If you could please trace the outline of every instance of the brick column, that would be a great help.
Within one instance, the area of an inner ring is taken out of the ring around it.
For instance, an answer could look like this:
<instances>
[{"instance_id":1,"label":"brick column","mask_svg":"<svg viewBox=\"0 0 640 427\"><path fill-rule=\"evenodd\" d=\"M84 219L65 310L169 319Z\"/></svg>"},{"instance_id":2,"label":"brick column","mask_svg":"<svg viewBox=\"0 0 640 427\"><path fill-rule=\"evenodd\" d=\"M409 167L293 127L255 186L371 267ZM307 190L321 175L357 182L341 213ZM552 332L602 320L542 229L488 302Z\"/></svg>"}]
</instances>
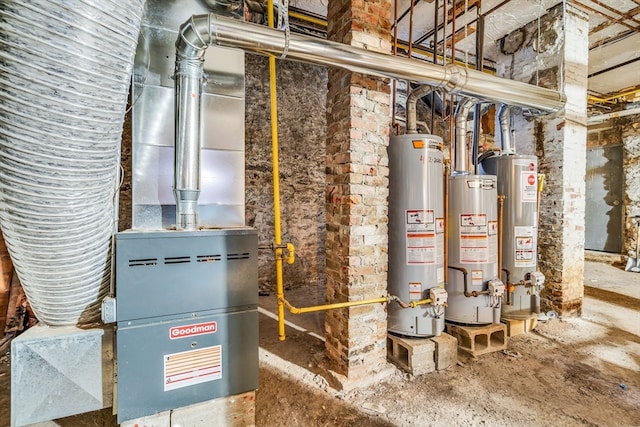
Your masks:
<instances>
[{"instance_id":1,"label":"brick column","mask_svg":"<svg viewBox=\"0 0 640 427\"><path fill-rule=\"evenodd\" d=\"M567 98L565 109L556 115L539 117L516 115L513 122L518 153L533 154L539 156L539 172L546 174L546 186L542 194L538 230L538 267L546 276L546 287L542 294L543 303L546 309L552 308L562 315L580 315L583 297L586 147L587 134L586 119L588 36L588 15L568 4L564 18L562 5L557 5L541 18L539 37L537 20L515 31L503 39L501 56L499 60L498 74L503 76L554 89L563 88Z\"/></svg>"},{"instance_id":2,"label":"brick column","mask_svg":"<svg viewBox=\"0 0 640 427\"><path fill-rule=\"evenodd\" d=\"M390 93L388 81L330 68L327 101L327 221L326 252L327 274L327 302L355 301L385 296L387 284L388 245L387 228L388 163L387 150L390 122ZM342 385L366 380L386 368L386 311L382 304L328 311L325 320L326 349L332 369L341 379ZM328 7L328 39L386 53L390 53L390 0L331 0Z\"/></svg>"}]
</instances>

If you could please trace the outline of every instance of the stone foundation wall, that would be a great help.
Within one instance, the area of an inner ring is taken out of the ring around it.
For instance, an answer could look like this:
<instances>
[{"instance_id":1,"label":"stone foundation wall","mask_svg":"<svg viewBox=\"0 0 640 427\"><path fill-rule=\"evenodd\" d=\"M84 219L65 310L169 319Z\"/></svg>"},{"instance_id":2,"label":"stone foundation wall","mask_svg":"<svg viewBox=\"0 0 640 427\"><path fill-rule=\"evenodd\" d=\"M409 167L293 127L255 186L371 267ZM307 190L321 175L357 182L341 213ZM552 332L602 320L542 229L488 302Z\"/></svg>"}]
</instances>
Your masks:
<instances>
[{"instance_id":1,"label":"stone foundation wall","mask_svg":"<svg viewBox=\"0 0 640 427\"><path fill-rule=\"evenodd\" d=\"M284 266L284 284L286 289L325 285L325 171L327 71L325 67L284 60L276 60L279 140L279 153L282 241L294 243L296 250L296 260L294 264ZM246 160L246 223L258 230L260 244L267 245L274 242L274 224L269 79L268 59L262 56L246 54L245 140ZM269 250L261 250L259 256L259 285L261 290L275 290L275 272L274 253Z\"/></svg>"}]
</instances>

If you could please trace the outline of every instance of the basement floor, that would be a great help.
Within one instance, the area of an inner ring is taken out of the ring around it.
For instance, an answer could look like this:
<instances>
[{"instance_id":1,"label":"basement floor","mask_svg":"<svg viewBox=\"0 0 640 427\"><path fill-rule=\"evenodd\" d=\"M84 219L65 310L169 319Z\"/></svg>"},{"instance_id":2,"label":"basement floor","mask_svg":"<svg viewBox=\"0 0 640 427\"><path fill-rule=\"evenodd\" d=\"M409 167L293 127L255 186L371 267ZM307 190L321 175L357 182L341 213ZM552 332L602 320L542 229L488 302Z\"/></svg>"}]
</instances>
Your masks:
<instances>
[{"instance_id":1,"label":"basement floor","mask_svg":"<svg viewBox=\"0 0 640 427\"><path fill-rule=\"evenodd\" d=\"M413 377L389 365L392 374L385 380L363 389L341 392L331 389L322 375L320 367L324 363L323 316L319 313L300 316L288 315L287 341L278 342L274 295L260 298L260 387L256 401L257 426L533 426L609 426L640 425L640 274L622 271L622 267L602 262L585 262L585 296L582 318L554 319L539 324L535 331L509 339L508 350L482 356L474 361L466 359L444 371ZM36 425L40 427L104 427L116 425L112 416L106 410ZM0 427L10 423L10 354L6 352L0 355ZM313 305L324 301L324 295L292 290L287 296L295 306Z\"/></svg>"}]
</instances>

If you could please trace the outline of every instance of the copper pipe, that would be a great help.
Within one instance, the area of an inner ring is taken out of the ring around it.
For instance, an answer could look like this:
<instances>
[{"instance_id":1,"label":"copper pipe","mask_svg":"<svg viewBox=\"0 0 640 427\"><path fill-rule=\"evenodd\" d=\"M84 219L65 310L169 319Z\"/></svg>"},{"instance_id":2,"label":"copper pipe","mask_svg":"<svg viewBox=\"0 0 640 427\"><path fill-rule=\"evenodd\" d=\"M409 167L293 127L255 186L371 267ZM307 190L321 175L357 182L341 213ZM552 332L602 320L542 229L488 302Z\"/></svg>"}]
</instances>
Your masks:
<instances>
[{"instance_id":1,"label":"copper pipe","mask_svg":"<svg viewBox=\"0 0 640 427\"><path fill-rule=\"evenodd\" d=\"M459 271L463 273L464 287L464 293L465 297L477 297L480 295L488 295L489 291L488 290L484 291L473 291L469 292L468 289L468 272L465 268L452 266L448 266L448 268L450 268Z\"/></svg>"},{"instance_id":2,"label":"copper pipe","mask_svg":"<svg viewBox=\"0 0 640 427\"><path fill-rule=\"evenodd\" d=\"M398 133L398 128L396 122L396 110L397 82L394 78L392 88L392 129L396 129L396 136ZM394 0L394 22L393 45L393 56L397 56L397 40L398 8L398 0Z\"/></svg>"},{"instance_id":3,"label":"copper pipe","mask_svg":"<svg viewBox=\"0 0 640 427\"><path fill-rule=\"evenodd\" d=\"M449 159L444 160L444 221L445 219L444 236L444 280L445 284L448 284L448 267L447 269L448 261L448 250L449 242L448 244L449 228L449 219L448 215L449 209L449 182L450 168L451 168Z\"/></svg>"},{"instance_id":4,"label":"copper pipe","mask_svg":"<svg viewBox=\"0 0 640 427\"><path fill-rule=\"evenodd\" d=\"M414 5L414 0L411 0L410 13L409 31L408 44L408 57L410 60L412 56L413 32L413 27ZM408 93L409 89L409 87L408 86L407 91Z\"/></svg>"},{"instance_id":5,"label":"copper pipe","mask_svg":"<svg viewBox=\"0 0 640 427\"><path fill-rule=\"evenodd\" d=\"M505 195L498 195L498 237L497 235L498 242L498 273L500 278L502 270L503 252L503 240L502 242L503 234L503 227L504 223L503 221L504 205ZM509 282L507 278L507 300L506 304L510 306L510 294L508 289L509 285Z\"/></svg>"},{"instance_id":6,"label":"copper pipe","mask_svg":"<svg viewBox=\"0 0 640 427\"><path fill-rule=\"evenodd\" d=\"M438 28L438 22L439 18L438 14L439 6L439 0L436 0L435 3L434 22L435 26L433 54L433 63L437 65ZM431 116L430 129L435 129L435 92L431 92Z\"/></svg>"}]
</instances>

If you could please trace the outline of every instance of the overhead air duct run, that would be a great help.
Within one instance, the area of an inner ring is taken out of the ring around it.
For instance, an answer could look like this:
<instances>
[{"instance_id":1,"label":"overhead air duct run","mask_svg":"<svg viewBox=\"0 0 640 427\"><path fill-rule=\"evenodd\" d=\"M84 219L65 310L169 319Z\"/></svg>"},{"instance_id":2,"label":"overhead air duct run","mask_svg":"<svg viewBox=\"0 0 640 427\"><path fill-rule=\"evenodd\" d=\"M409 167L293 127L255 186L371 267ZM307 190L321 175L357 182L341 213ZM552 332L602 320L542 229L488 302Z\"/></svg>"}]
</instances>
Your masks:
<instances>
[{"instance_id":1,"label":"overhead air duct run","mask_svg":"<svg viewBox=\"0 0 640 427\"><path fill-rule=\"evenodd\" d=\"M109 289L111 240L114 229L114 198L116 193L121 137L133 61L144 0L113 0L102 2L75 0L35 0L31 1L0 1L0 204L0 224L18 275L39 321L52 326L90 323L99 320L100 302Z\"/></svg>"}]
</instances>

